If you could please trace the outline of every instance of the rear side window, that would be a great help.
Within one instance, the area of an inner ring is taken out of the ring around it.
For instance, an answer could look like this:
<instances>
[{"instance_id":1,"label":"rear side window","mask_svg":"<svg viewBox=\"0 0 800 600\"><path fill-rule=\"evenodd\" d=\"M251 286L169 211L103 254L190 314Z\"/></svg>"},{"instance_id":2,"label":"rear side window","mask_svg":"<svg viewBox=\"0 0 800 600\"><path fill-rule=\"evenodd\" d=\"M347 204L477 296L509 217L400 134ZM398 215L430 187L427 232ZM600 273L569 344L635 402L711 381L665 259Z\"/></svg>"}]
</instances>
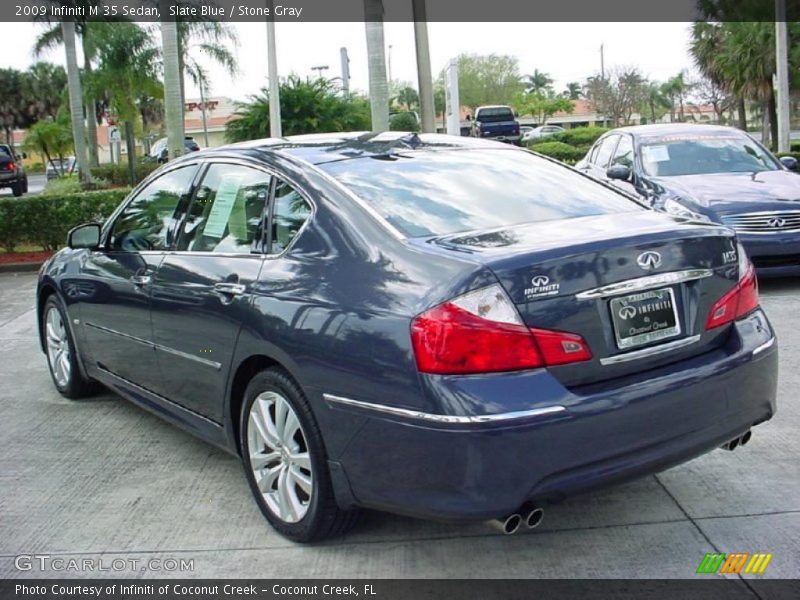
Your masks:
<instances>
[{"instance_id":1,"label":"rear side window","mask_svg":"<svg viewBox=\"0 0 800 600\"><path fill-rule=\"evenodd\" d=\"M193 252L248 253L261 250L266 213L265 209L270 190L271 176L263 171L240 165L217 163L210 166L196 194L186 218L178 244L178 250Z\"/></svg>"},{"instance_id":2,"label":"rear side window","mask_svg":"<svg viewBox=\"0 0 800 600\"><path fill-rule=\"evenodd\" d=\"M272 221L272 241L270 253L278 254L284 251L298 234L302 227L311 215L312 210L310 205L300 193L288 183L279 181L276 187Z\"/></svg>"},{"instance_id":3,"label":"rear side window","mask_svg":"<svg viewBox=\"0 0 800 600\"><path fill-rule=\"evenodd\" d=\"M359 196L396 228L408 237L419 237L502 227L525 223L564 219L583 216L643 210L640 205L584 176L527 152L501 149L486 150L422 151L400 153L393 158L358 158L319 165Z\"/></svg>"},{"instance_id":4,"label":"rear side window","mask_svg":"<svg viewBox=\"0 0 800 600\"><path fill-rule=\"evenodd\" d=\"M178 207L190 192L192 182L198 169L197 165L191 165L170 171L154 180L141 190L137 195L121 212L114 224L109 242L112 250L135 251L168 250L172 243L172 237L177 221Z\"/></svg>"}]
</instances>

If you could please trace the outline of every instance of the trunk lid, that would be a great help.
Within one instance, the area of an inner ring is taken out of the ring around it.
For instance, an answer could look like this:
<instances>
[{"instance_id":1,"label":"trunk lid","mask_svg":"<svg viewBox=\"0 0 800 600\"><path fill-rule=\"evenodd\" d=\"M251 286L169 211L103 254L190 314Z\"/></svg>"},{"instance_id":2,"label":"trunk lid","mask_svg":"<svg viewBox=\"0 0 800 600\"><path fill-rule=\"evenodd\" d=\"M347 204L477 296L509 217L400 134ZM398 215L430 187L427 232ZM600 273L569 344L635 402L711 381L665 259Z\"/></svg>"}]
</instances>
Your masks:
<instances>
[{"instance_id":1,"label":"trunk lid","mask_svg":"<svg viewBox=\"0 0 800 600\"><path fill-rule=\"evenodd\" d=\"M576 386L636 373L713 349L725 342L728 326L705 332L706 317L713 303L733 286L738 277L736 242L732 231L717 225L698 225L655 212L645 211L528 224L499 230L447 236L428 240L423 244L437 253L455 254L487 266L496 276L528 326L578 333L588 342L594 358L590 361L550 368L565 385ZM639 311L635 321L627 321L621 310L628 305Z\"/></svg>"}]
</instances>

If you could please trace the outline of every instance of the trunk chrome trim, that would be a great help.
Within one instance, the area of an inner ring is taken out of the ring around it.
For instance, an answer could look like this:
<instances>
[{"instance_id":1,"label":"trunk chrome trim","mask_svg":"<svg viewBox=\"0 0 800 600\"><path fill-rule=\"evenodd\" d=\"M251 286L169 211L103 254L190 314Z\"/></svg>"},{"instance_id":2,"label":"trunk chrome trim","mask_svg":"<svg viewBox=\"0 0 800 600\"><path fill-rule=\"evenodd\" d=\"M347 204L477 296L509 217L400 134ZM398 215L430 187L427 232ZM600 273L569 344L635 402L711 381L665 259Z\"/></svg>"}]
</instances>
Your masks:
<instances>
[{"instance_id":1,"label":"trunk chrome trim","mask_svg":"<svg viewBox=\"0 0 800 600\"><path fill-rule=\"evenodd\" d=\"M752 356L755 356L768 349L775 344L777 340L776 336L772 336L768 341L760 345L753 350Z\"/></svg>"},{"instance_id":2,"label":"trunk chrome trim","mask_svg":"<svg viewBox=\"0 0 800 600\"><path fill-rule=\"evenodd\" d=\"M713 270L698 268L652 275L611 284L577 293L575 297L582 300L610 297L631 292L638 292L665 285L671 285L706 278L713 275Z\"/></svg>"},{"instance_id":3,"label":"trunk chrome trim","mask_svg":"<svg viewBox=\"0 0 800 600\"><path fill-rule=\"evenodd\" d=\"M645 348L637 351L628 352L600 359L601 366L612 365L655 356L691 345L695 343L700 339L701 335L695 335L686 338L652 347Z\"/></svg>"},{"instance_id":4,"label":"trunk chrome trim","mask_svg":"<svg viewBox=\"0 0 800 600\"><path fill-rule=\"evenodd\" d=\"M483 415L465 416L434 414L415 410L376 404L323 393L323 399L330 404L354 407L395 416L439 424L472 425L503 422L555 414L567 411L564 406L558 405L522 411Z\"/></svg>"}]
</instances>

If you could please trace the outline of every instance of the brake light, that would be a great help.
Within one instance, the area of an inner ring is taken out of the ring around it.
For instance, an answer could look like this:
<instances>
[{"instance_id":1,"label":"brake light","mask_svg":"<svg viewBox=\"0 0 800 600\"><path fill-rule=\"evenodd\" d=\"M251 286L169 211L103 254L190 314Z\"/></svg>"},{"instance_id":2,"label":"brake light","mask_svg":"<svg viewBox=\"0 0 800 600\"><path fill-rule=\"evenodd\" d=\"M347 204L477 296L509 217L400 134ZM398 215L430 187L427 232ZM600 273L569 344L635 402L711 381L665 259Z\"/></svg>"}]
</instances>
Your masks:
<instances>
[{"instance_id":1,"label":"brake light","mask_svg":"<svg viewBox=\"0 0 800 600\"><path fill-rule=\"evenodd\" d=\"M593 356L582 336L564 332L530 328L522 322L515 308L501 287L497 284L469 293L435 307L416 317L411 324L412 343L418 368L421 372L444 374L509 371L563 364L587 360Z\"/></svg>"},{"instance_id":2,"label":"brake light","mask_svg":"<svg viewBox=\"0 0 800 600\"><path fill-rule=\"evenodd\" d=\"M6 165L7 170L14 170L16 169L16 165L13 161L9 161Z\"/></svg>"},{"instance_id":3,"label":"brake light","mask_svg":"<svg viewBox=\"0 0 800 600\"><path fill-rule=\"evenodd\" d=\"M706 330L718 327L734 320L741 318L759 306L757 277L754 266L748 262L744 274L736 285L722 296L711 308L706 325Z\"/></svg>"}]
</instances>

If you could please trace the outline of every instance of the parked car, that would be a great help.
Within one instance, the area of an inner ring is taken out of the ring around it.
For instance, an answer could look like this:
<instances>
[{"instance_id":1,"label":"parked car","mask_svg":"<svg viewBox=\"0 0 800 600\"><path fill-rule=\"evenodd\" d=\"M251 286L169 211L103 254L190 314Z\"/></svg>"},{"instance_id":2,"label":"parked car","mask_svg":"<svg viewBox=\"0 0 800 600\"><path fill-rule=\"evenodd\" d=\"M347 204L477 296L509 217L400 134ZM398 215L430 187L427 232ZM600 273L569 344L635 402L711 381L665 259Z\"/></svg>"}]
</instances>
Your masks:
<instances>
[{"instance_id":1,"label":"parked car","mask_svg":"<svg viewBox=\"0 0 800 600\"><path fill-rule=\"evenodd\" d=\"M522 135L522 141L526 142L551 136L565 131L565 129L559 126L551 125L546 125L534 128Z\"/></svg>"},{"instance_id":2,"label":"parked car","mask_svg":"<svg viewBox=\"0 0 800 600\"><path fill-rule=\"evenodd\" d=\"M168 160L168 138L161 138L152 144L148 157L160 163L166 163ZM200 147L193 137L187 135L184 140L184 152L187 153L199 151Z\"/></svg>"},{"instance_id":3,"label":"parked car","mask_svg":"<svg viewBox=\"0 0 800 600\"><path fill-rule=\"evenodd\" d=\"M483 106L477 108L471 126L471 136L476 137L514 143L518 143L520 139L520 126L512 109L508 106Z\"/></svg>"},{"instance_id":4,"label":"parked car","mask_svg":"<svg viewBox=\"0 0 800 600\"><path fill-rule=\"evenodd\" d=\"M599 139L576 168L615 185L662 211L700 221L724 224L733 228L761 276L800 275L800 177L796 171L797 161L790 157L778 159L762 145L744 132L730 127L688 124L628 126L613 130Z\"/></svg>"},{"instance_id":5,"label":"parked car","mask_svg":"<svg viewBox=\"0 0 800 600\"><path fill-rule=\"evenodd\" d=\"M731 229L655 211L575 170L528 151L481 140L437 135L368 134L311 135L251 142L190 154L170 162L138 186L104 224L85 224L70 231L68 246L42 265L37 288L39 335L56 389L70 399L89 394L100 383L172 423L240 457L256 502L273 527L293 540L308 541L339 533L351 525L358 506L432 518L497 519L507 534L540 523L545 501L670 467L723 445L731 449L750 440L752 427L773 417L776 402L777 344L771 325L759 304L754 272Z\"/></svg>"},{"instance_id":6,"label":"parked car","mask_svg":"<svg viewBox=\"0 0 800 600\"><path fill-rule=\"evenodd\" d=\"M11 189L14 197L19 197L28 192L28 179L24 167L23 161L25 154L19 155L10 145L4 144L0 144L0 188L6 187Z\"/></svg>"},{"instance_id":7,"label":"parked car","mask_svg":"<svg viewBox=\"0 0 800 600\"><path fill-rule=\"evenodd\" d=\"M525 135L526 134L534 129L534 127L533 126L529 126L521 125L520 128L520 135L521 135L523 139Z\"/></svg>"},{"instance_id":8,"label":"parked car","mask_svg":"<svg viewBox=\"0 0 800 600\"><path fill-rule=\"evenodd\" d=\"M76 158L73 156L61 159L55 158L48 162L46 168L46 177L48 181L60 177L60 176L73 173L76 169Z\"/></svg>"}]
</instances>

